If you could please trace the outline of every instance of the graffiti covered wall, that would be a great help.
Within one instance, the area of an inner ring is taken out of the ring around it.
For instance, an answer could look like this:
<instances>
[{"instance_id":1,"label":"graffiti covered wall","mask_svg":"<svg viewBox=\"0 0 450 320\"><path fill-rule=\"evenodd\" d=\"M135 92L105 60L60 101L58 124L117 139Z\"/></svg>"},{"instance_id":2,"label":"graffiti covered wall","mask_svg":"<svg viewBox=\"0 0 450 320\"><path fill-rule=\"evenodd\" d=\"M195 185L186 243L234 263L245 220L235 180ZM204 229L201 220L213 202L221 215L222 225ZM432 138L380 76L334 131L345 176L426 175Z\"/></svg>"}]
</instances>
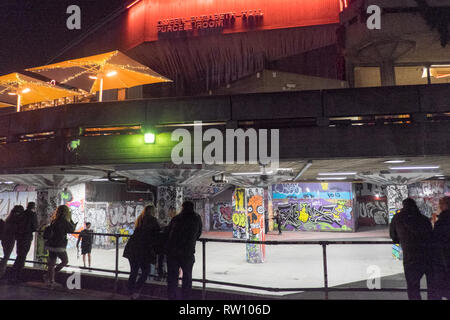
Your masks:
<instances>
[{"instance_id":1,"label":"graffiti covered wall","mask_svg":"<svg viewBox=\"0 0 450 320\"><path fill-rule=\"evenodd\" d=\"M388 225L389 219L389 213L387 205L387 199L384 188L372 184L365 183L361 184L355 184L355 193L356 197L355 208L355 212L358 217L358 226L365 226Z\"/></svg>"},{"instance_id":2,"label":"graffiti covered wall","mask_svg":"<svg viewBox=\"0 0 450 320\"><path fill-rule=\"evenodd\" d=\"M67 205L70 209L72 214L72 220L77 223L75 231L79 232L84 229L85 217L85 207L84 209L86 194L86 189L85 184L78 184L70 187L64 190L60 191L59 196L60 200L59 204L63 204ZM78 239L78 235L68 234L68 243L67 247L71 248L75 247Z\"/></svg>"},{"instance_id":3,"label":"graffiti covered wall","mask_svg":"<svg viewBox=\"0 0 450 320\"><path fill-rule=\"evenodd\" d=\"M214 202L211 208L211 230L218 231L233 231L232 208L231 202L227 202L217 201L219 202Z\"/></svg>"},{"instance_id":4,"label":"graffiti covered wall","mask_svg":"<svg viewBox=\"0 0 450 320\"><path fill-rule=\"evenodd\" d=\"M439 199L445 196L445 181L424 181L422 182L408 185L408 191L409 197L413 198L416 202L422 214L429 218L431 218L433 214L437 214L439 211Z\"/></svg>"},{"instance_id":5,"label":"graffiti covered wall","mask_svg":"<svg viewBox=\"0 0 450 320\"><path fill-rule=\"evenodd\" d=\"M22 205L25 209L28 202L35 202L37 197L36 191L29 192L0 192L0 219L6 220L5 219L15 205Z\"/></svg>"},{"instance_id":6,"label":"graffiti covered wall","mask_svg":"<svg viewBox=\"0 0 450 320\"><path fill-rule=\"evenodd\" d=\"M408 197L408 189L407 185L388 185L387 188L387 195L389 215L389 222L391 222L394 216L402 207L402 201ZM403 254L401 248L399 244L393 244L392 249L392 254L394 258L399 259L403 259Z\"/></svg>"},{"instance_id":7,"label":"graffiti covered wall","mask_svg":"<svg viewBox=\"0 0 450 320\"><path fill-rule=\"evenodd\" d=\"M356 209L358 212L358 226L365 226L388 225L388 216L387 199L386 197L366 196L360 196L356 198Z\"/></svg>"},{"instance_id":8,"label":"graffiti covered wall","mask_svg":"<svg viewBox=\"0 0 450 320\"><path fill-rule=\"evenodd\" d=\"M91 229L97 233L112 233L117 234L130 235L133 233L135 221L144 208L146 203L141 202L128 201L124 202L114 202L110 203L102 202L86 202L85 207L85 221L91 223ZM103 236L95 236L93 245L97 248L109 249L115 247L115 237ZM127 241L129 237L122 237L118 240L120 245L124 245Z\"/></svg>"},{"instance_id":9,"label":"graffiti covered wall","mask_svg":"<svg viewBox=\"0 0 450 320\"><path fill-rule=\"evenodd\" d=\"M355 222L353 214L353 196L351 183L289 183L287 184L278 184L272 186L273 200L273 209L280 211L282 228L286 230L317 231L355 231Z\"/></svg>"},{"instance_id":10,"label":"graffiti covered wall","mask_svg":"<svg viewBox=\"0 0 450 320\"><path fill-rule=\"evenodd\" d=\"M229 188L222 191L216 195L210 198L210 231L233 231L233 205L232 201L233 195L233 188Z\"/></svg>"}]
</instances>

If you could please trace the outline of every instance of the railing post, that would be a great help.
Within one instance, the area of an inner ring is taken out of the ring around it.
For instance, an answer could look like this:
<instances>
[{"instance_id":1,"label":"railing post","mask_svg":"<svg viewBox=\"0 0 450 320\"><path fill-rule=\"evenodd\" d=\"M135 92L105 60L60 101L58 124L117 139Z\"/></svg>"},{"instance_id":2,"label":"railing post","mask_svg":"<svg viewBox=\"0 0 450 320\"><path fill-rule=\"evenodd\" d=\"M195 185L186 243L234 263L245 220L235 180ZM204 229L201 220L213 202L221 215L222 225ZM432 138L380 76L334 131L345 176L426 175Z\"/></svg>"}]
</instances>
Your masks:
<instances>
[{"instance_id":1,"label":"railing post","mask_svg":"<svg viewBox=\"0 0 450 320\"><path fill-rule=\"evenodd\" d=\"M206 240L202 239L202 261L203 259L202 266L202 300L205 300L206 298Z\"/></svg>"},{"instance_id":2,"label":"railing post","mask_svg":"<svg viewBox=\"0 0 450 320\"><path fill-rule=\"evenodd\" d=\"M323 259L324 277L324 286L325 300L328 300L328 281L327 262L327 255L326 248L327 244L326 243L322 243L323 253Z\"/></svg>"},{"instance_id":3,"label":"railing post","mask_svg":"<svg viewBox=\"0 0 450 320\"><path fill-rule=\"evenodd\" d=\"M115 235L115 244L116 248L115 263L115 277L114 288L114 292L117 293L118 289L118 282L119 264L119 236L117 235Z\"/></svg>"}]
</instances>

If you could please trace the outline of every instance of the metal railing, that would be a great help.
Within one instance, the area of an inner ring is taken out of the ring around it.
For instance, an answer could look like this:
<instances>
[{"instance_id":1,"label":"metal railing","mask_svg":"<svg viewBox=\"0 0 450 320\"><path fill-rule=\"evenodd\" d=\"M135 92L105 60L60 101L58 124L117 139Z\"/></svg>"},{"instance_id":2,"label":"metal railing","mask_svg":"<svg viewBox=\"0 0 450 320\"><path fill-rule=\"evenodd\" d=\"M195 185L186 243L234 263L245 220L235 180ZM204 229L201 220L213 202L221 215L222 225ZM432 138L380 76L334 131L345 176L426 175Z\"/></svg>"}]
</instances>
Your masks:
<instances>
[{"instance_id":1,"label":"metal railing","mask_svg":"<svg viewBox=\"0 0 450 320\"><path fill-rule=\"evenodd\" d=\"M341 288L329 287L328 280L328 275L327 246L332 245L380 245L393 244L393 241L253 241L229 239L212 239L202 238L197 241L202 242L202 248L203 264L202 268L203 278L196 281L203 282L202 294L202 298L205 299L206 289L206 283L252 289L273 292L323 292L326 300L329 298L329 292L335 291L348 292L368 291L373 292L406 292L406 288L386 288L380 289L358 288ZM319 245L322 247L323 269L323 287L319 288L302 287L298 288L274 288L240 284L210 280L206 279L206 242L238 243L253 244L278 245Z\"/></svg>"},{"instance_id":2,"label":"metal railing","mask_svg":"<svg viewBox=\"0 0 450 320\"><path fill-rule=\"evenodd\" d=\"M378 289L360 288L345 288L329 287L328 276L327 246L336 245L392 245L393 241L254 241L234 239L223 239L201 238L198 240L202 245L202 279L197 279L193 278L192 281L202 283L202 299L206 299L207 284L211 284L272 292L323 292L326 300L329 298L329 292L362 292L366 291L375 292L406 292L406 288L382 288ZM323 287L316 288L306 287L282 288L265 287L259 286L228 282L219 281L207 279L206 274L207 267L206 260L206 242L250 244L279 245L318 245L322 247L323 270ZM89 270L110 273L114 273L114 291L117 292L118 288L119 274L130 274L130 272L119 270L119 239L122 237L129 237L132 235L122 234L98 233L91 233L95 236L99 236L114 237L115 249L115 268L111 269L76 267L83 270ZM42 264L46 264L45 262L25 260L26 263ZM80 234L80 232L73 232L72 234ZM67 267L74 267L68 264ZM426 289L421 289L421 291L426 291Z\"/></svg>"}]
</instances>

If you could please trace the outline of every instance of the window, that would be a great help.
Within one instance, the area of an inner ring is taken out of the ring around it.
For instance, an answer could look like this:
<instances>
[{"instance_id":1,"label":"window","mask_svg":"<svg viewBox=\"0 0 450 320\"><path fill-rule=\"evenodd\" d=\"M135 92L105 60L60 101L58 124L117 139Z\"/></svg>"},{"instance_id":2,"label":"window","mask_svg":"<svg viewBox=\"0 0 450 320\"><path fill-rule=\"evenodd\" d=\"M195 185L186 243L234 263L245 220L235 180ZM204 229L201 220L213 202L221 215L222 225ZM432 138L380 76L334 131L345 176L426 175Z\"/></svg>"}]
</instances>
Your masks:
<instances>
[{"instance_id":1,"label":"window","mask_svg":"<svg viewBox=\"0 0 450 320\"><path fill-rule=\"evenodd\" d=\"M450 83L450 65L433 65L430 67L431 83L433 84L446 83Z\"/></svg>"},{"instance_id":2,"label":"window","mask_svg":"<svg viewBox=\"0 0 450 320\"><path fill-rule=\"evenodd\" d=\"M380 68L378 67L355 67L354 71L355 83L355 87L376 87L381 86L381 81Z\"/></svg>"},{"instance_id":3,"label":"window","mask_svg":"<svg viewBox=\"0 0 450 320\"><path fill-rule=\"evenodd\" d=\"M396 85L413 85L428 84L427 74L427 70L425 66L403 66L401 67L395 67L395 71Z\"/></svg>"}]
</instances>

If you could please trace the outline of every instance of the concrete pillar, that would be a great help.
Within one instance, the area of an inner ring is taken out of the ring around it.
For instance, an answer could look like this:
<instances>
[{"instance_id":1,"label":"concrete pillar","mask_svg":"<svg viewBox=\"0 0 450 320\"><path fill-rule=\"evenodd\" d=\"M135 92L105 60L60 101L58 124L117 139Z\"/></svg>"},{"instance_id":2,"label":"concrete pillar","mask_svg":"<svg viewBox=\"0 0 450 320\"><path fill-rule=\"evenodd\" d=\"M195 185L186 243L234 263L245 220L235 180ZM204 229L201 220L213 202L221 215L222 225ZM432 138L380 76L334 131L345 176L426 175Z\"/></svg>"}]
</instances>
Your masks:
<instances>
[{"instance_id":1,"label":"concrete pillar","mask_svg":"<svg viewBox=\"0 0 450 320\"><path fill-rule=\"evenodd\" d=\"M245 188L236 188L233 194L232 199L232 210L233 232L233 238L242 239L248 239L247 229L248 230L247 224L246 209Z\"/></svg>"},{"instance_id":2,"label":"concrete pillar","mask_svg":"<svg viewBox=\"0 0 450 320\"><path fill-rule=\"evenodd\" d=\"M272 191L272 186L269 186L267 189L267 208L269 221L268 225L269 227L267 231L273 231L273 210Z\"/></svg>"},{"instance_id":3,"label":"concrete pillar","mask_svg":"<svg viewBox=\"0 0 450 320\"><path fill-rule=\"evenodd\" d=\"M407 185L389 185L386 189L388 206L389 214L389 224L394 216L402 207L402 201L408 197L408 189ZM392 254L395 259L402 260L403 258L403 254L401 248L399 244L394 244L392 248Z\"/></svg>"},{"instance_id":4,"label":"concrete pillar","mask_svg":"<svg viewBox=\"0 0 450 320\"><path fill-rule=\"evenodd\" d=\"M382 62L380 66L381 84L383 86L395 86L396 82L395 78L395 74L394 61L392 60L387 60Z\"/></svg>"},{"instance_id":5,"label":"concrete pillar","mask_svg":"<svg viewBox=\"0 0 450 320\"><path fill-rule=\"evenodd\" d=\"M265 231L264 210L265 212L264 203L264 188L247 188L245 191L247 217L248 223L247 222L248 230L248 239L252 241L265 241ZM247 262L252 263L260 263L264 262L265 256L265 245L261 244L247 244L246 248Z\"/></svg>"},{"instance_id":6,"label":"concrete pillar","mask_svg":"<svg viewBox=\"0 0 450 320\"><path fill-rule=\"evenodd\" d=\"M209 199L205 198L207 199L201 199L193 201L194 203L194 211L200 215L202 219L203 229L201 230L208 232L210 228L209 215L210 215L209 208Z\"/></svg>"},{"instance_id":7,"label":"concrete pillar","mask_svg":"<svg viewBox=\"0 0 450 320\"><path fill-rule=\"evenodd\" d=\"M204 211L205 213L204 218L204 222L203 229L207 232L211 231L210 230L210 226L211 208L211 203L209 198L205 199Z\"/></svg>"},{"instance_id":8,"label":"concrete pillar","mask_svg":"<svg viewBox=\"0 0 450 320\"><path fill-rule=\"evenodd\" d=\"M346 79L350 88L354 88L355 86L354 69L355 67L353 63L347 59L346 58L345 69L346 75Z\"/></svg>"},{"instance_id":9,"label":"concrete pillar","mask_svg":"<svg viewBox=\"0 0 450 320\"><path fill-rule=\"evenodd\" d=\"M63 190L55 189L37 189L36 210L39 228L42 231L50 222L52 216L54 212L57 208L60 203L60 192ZM45 262L47 261L48 253L44 248L44 240L41 233L35 233L35 240L34 261ZM38 264L34 267L40 268L44 268L45 265Z\"/></svg>"},{"instance_id":10,"label":"concrete pillar","mask_svg":"<svg viewBox=\"0 0 450 320\"><path fill-rule=\"evenodd\" d=\"M164 226L168 225L171 219L177 214L181 211L181 207L183 200L183 187L178 187L174 185L169 186L161 186L157 188L157 209L158 215L157 217L160 224Z\"/></svg>"}]
</instances>

